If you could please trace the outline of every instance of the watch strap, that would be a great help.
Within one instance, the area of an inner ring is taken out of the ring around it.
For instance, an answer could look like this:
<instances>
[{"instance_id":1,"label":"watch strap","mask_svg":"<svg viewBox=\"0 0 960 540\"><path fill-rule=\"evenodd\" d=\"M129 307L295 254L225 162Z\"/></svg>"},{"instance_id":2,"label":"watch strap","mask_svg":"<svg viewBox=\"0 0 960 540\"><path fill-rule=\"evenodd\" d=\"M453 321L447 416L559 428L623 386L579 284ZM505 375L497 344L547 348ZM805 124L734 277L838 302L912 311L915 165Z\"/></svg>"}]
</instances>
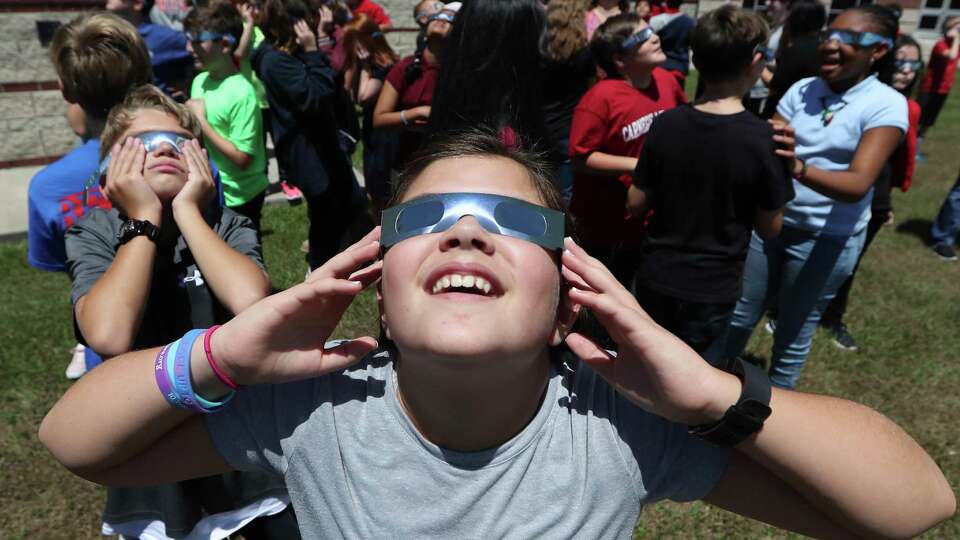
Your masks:
<instances>
[{"instance_id":1,"label":"watch strap","mask_svg":"<svg viewBox=\"0 0 960 540\"><path fill-rule=\"evenodd\" d=\"M729 370L742 380L742 389L738 401L728 409L722 418L715 423L689 427L689 432L715 445L725 447L733 447L761 429L764 422L771 412L769 405L772 391L770 381L765 371L754 365L737 358Z\"/></svg>"},{"instance_id":2,"label":"watch strap","mask_svg":"<svg viewBox=\"0 0 960 540\"><path fill-rule=\"evenodd\" d=\"M157 226L146 220L127 219L121 226L120 230L116 236L120 244L125 244L133 238L139 236L145 236L152 241L156 241L160 232Z\"/></svg>"}]
</instances>

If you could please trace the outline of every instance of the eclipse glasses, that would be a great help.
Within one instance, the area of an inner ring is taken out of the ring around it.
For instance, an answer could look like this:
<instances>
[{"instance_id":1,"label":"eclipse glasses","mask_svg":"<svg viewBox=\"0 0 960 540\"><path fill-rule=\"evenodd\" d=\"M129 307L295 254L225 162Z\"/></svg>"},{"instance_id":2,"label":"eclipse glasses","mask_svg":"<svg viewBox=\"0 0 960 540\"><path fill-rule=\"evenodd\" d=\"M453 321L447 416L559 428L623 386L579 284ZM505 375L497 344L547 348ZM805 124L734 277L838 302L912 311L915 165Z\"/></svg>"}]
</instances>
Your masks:
<instances>
[{"instance_id":1,"label":"eclipse glasses","mask_svg":"<svg viewBox=\"0 0 960 540\"><path fill-rule=\"evenodd\" d=\"M131 136L138 139L142 142L147 153L152 152L165 143L169 145L179 154L183 154L183 146L187 141L192 140L192 137L187 137L180 133L163 131L148 131ZM97 184L102 176L107 172L111 159L111 154L107 154L87 181L84 187L85 191Z\"/></svg>"},{"instance_id":2,"label":"eclipse glasses","mask_svg":"<svg viewBox=\"0 0 960 540\"><path fill-rule=\"evenodd\" d=\"M828 41L835 40L845 45L857 47L866 47L880 44L884 44L889 48L893 48L894 44L893 40L889 38L873 32L855 32L847 30L825 30L820 33L820 40L823 44Z\"/></svg>"},{"instance_id":3,"label":"eclipse glasses","mask_svg":"<svg viewBox=\"0 0 960 540\"><path fill-rule=\"evenodd\" d=\"M637 46L642 44L651 38L655 33L651 26L647 26L629 37L622 43L621 48L623 51L627 51Z\"/></svg>"},{"instance_id":4,"label":"eclipse glasses","mask_svg":"<svg viewBox=\"0 0 960 540\"><path fill-rule=\"evenodd\" d=\"M381 229L381 245L386 248L412 237L446 231L452 227L464 216L473 216L484 229L491 233L522 239L552 250L562 249L564 237L564 216L562 212L510 197L479 193L446 193L427 195L383 210Z\"/></svg>"}]
</instances>

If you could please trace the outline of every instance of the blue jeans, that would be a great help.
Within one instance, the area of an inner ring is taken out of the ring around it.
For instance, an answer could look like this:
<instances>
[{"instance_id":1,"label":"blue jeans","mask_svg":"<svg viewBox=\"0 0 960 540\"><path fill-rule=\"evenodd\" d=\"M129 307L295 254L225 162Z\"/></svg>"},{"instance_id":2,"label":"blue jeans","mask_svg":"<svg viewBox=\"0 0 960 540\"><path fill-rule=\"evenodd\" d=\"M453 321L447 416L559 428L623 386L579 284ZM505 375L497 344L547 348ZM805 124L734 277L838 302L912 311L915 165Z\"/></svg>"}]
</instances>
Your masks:
<instances>
[{"instance_id":1,"label":"blue jeans","mask_svg":"<svg viewBox=\"0 0 960 540\"><path fill-rule=\"evenodd\" d=\"M764 314L770 299L776 297L778 304L778 316L771 359L770 378L774 385L783 388L795 388L808 353L821 315L842 284L852 273L864 244L865 230L851 237L825 235L784 227L779 238L765 242L754 232L744 269L742 295L735 308L728 331L724 357L731 358L742 353L754 328Z\"/></svg>"},{"instance_id":2,"label":"blue jeans","mask_svg":"<svg viewBox=\"0 0 960 540\"><path fill-rule=\"evenodd\" d=\"M960 177L959 175L957 181L948 193L932 226L930 233L933 244L945 244L951 246L955 243L958 233L960 233Z\"/></svg>"}]
</instances>

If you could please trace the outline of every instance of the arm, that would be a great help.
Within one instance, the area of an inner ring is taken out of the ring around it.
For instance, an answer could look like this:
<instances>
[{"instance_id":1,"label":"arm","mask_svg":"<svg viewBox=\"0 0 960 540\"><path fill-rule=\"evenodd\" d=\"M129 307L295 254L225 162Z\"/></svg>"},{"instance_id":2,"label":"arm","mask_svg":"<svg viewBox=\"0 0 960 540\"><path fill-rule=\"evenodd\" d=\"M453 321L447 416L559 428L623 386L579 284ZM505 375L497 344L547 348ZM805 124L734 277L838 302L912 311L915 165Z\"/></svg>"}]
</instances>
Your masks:
<instances>
[{"instance_id":1,"label":"arm","mask_svg":"<svg viewBox=\"0 0 960 540\"><path fill-rule=\"evenodd\" d=\"M359 88L357 94L357 102L365 106L371 104L375 104L384 85L383 81L372 76L368 69L363 69L360 73L360 77Z\"/></svg>"},{"instance_id":2,"label":"arm","mask_svg":"<svg viewBox=\"0 0 960 540\"><path fill-rule=\"evenodd\" d=\"M870 129L863 133L856 151L849 167L844 171L829 171L809 166L803 179L797 179L812 189L826 196L842 202L857 202L869 191L884 164L899 143L902 133L899 128L883 126ZM794 157L792 171L795 176L800 176L804 163ZM774 122L787 123L779 113L774 115Z\"/></svg>"},{"instance_id":3,"label":"arm","mask_svg":"<svg viewBox=\"0 0 960 540\"><path fill-rule=\"evenodd\" d=\"M253 39L254 29L254 24L253 14L249 4L246 2L237 7L243 20L243 30L239 41L233 53L234 60L238 65L249 54Z\"/></svg>"},{"instance_id":4,"label":"arm","mask_svg":"<svg viewBox=\"0 0 960 540\"><path fill-rule=\"evenodd\" d=\"M74 311L79 329L90 346L104 356L114 356L131 350L142 321L151 286L156 249L155 243L144 236L138 236L120 246L110 266L87 293L76 301ZM109 167L103 193L132 219L148 221L158 227L162 227L163 213L161 203L144 179L142 172L146 153L141 142L132 138L112 148L113 159Z\"/></svg>"},{"instance_id":5,"label":"arm","mask_svg":"<svg viewBox=\"0 0 960 540\"><path fill-rule=\"evenodd\" d=\"M142 485L165 483L218 473L230 469L213 446L201 420L190 412L170 407L156 387L153 364L159 349L127 353L100 366L71 387L43 419L38 438L65 467L89 480L110 485ZM380 277L380 261L355 272L357 267L375 258L379 250L379 228L311 274L307 281L261 301L233 319L212 335L211 346L220 365L239 385L270 384L316 377L348 366L378 346L372 337L357 338L330 350L322 348L355 296ZM191 351L190 374L197 393L215 401L229 390L211 371L200 340L196 341Z\"/></svg>"},{"instance_id":6,"label":"arm","mask_svg":"<svg viewBox=\"0 0 960 540\"><path fill-rule=\"evenodd\" d=\"M772 412L761 430L739 445L730 468L707 500L742 514L806 533L826 536L911 537L954 515L956 503L952 489L931 457L892 421L867 407L839 399L774 389L770 405ZM566 344L623 396L637 406L674 422L690 425L710 424L722 418L729 406L737 401L742 385L736 376L714 369L686 345L654 323L631 295L600 262L567 238L562 258L562 275L570 286L567 298L572 311L589 308L620 346L616 359L580 333L568 334Z\"/></svg>"},{"instance_id":7,"label":"arm","mask_svg":"<svg viewBox=\"0 0 960 540\"><path fill-rule=\"evenodd\" d=\"M754 227L760 237L766 240L770 240L779 236L782 226L784 212L783 207L777 210L769 211L758 209L755 216Z\"/></svg>"},{"instance_id":8,"label":"arm","mask_svg":"<svg viewBox=\"0 0 960 540\"><path fill-rule=\"evenodd\" d=\"M201 211L217 193L205 152L201 150L196 140L185 143L184 152L189 169L188 182L172 202L173 216L200 270L215 296L231 313L236 314L269 294L269 279L265 271L246 256L232 248L211 229L204 218Z\"/></svg>"},{"instance_id":9,"label":"arm","mask_svg":"<svg viewBox=\"0 0 960 540\"><path fill-rule=\"evenodd\" d=\"M572 156L572 162L575 169L582 172L613 176L619 176L632 173L636 167L638 159L630 157L614 155L598 151L595 151L585 155Z\"/></svg>"},{"instance_id":10,"label":"arm","mask_svg":"<svg viewBox=\"0 0 960 540\"><path fill-rule=\"evenodd\" d=\"M373 128L400 127L411 127L411 125L424 125L428 121L431 109L429 105L420 106L405 110L396 110L400 100L399 93L389 80L384 82L374 109L373 122Z\"/></svg>"},{"instance_id":11,"label":"arm","mask_svg":"<svg viewBox=\"0 0 960 540\"><path fill-rule=\"evenodd\" d=\"M864 406L841 399L775 389L770 404L774 411L758 434L740 445L732 466L707 501L754 518L810 535L832 537L906 538L915 536L955 513L955 500L952 490L936 464L912 438L886 417ZM758 492L795 501L786 507L775 504Z\"/></svg>"},{"instance_id":12,"label":"arm","mask_svg":"<svg viewBox=\"0 0 960 540\"><path fill-rule=\"evenodd\" d=\"M194 112L199 119L205 141L215 147L233 163L242 169L246 169L253 162L253 156L239 149L235 144L218 133L209 123L206 118L204 109L203 100L192 99L187 102L188 107Z\"/></svg>"},{"instance_id":13,"label":"arm","mask_svg":"<svg viewBox=\"0 0 960 540\"><path fill-rule=\"evenodd\" d=\"M646 210L648 201L647 193L634 185L631 185L628 190L627 197L626 210L633 216L642 216Z\"/></svg>"}]
</instances>

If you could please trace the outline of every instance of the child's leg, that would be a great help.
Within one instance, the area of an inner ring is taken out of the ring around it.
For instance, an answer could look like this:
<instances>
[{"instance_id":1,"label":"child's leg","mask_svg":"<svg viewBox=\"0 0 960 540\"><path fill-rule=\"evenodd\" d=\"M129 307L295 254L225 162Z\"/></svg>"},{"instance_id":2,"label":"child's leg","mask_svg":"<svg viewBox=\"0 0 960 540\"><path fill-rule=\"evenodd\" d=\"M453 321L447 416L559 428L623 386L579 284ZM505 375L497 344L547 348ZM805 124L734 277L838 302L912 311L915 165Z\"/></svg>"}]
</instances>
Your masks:
<instances>
[{"instance_id":1,"label":"child's leg","mask_svg":"<svg viewBox=\"0 0 960 540\"><path fill-rule=\"evenodd\" d=\"M745 262L741 297L735 307L727 329L722 358L734 358L742 354L755 326L759 321L771 296L777 290L770 285L779 283L782 263L782 248L780 239L765 241L753 232L747 257Z\"/></svg>"},{"instance_id":2,"label":"child's leg","mask_svg":"<svg viewBox=\"0 0 960 540\"><path fill-rule=\"evenodd\" d=\"M787 245L784 269L779 294L779 316L774 337L770 373L772 384L784 388L792 388L796 385L810 348L821 314L842 284L851 274L862 249L865 237L865 231L848 238L822 235L818 237L785 229L782 234Z\"/></svg>"},{"instance_id":3,"label":"child's leg","mask_svg":"<svg viewBox=\"0 0 960 540\"><path fill-rule=\"evenodd\" d=\"M931 227L930 234L933 245L942 244L952 246L955 242L960 229L960 177L959 175L954 185L948 193L942 205L938 214Z\"/></svg>"}]
</instances>

